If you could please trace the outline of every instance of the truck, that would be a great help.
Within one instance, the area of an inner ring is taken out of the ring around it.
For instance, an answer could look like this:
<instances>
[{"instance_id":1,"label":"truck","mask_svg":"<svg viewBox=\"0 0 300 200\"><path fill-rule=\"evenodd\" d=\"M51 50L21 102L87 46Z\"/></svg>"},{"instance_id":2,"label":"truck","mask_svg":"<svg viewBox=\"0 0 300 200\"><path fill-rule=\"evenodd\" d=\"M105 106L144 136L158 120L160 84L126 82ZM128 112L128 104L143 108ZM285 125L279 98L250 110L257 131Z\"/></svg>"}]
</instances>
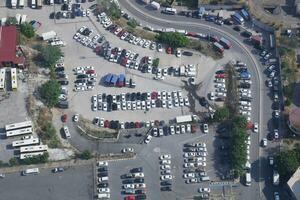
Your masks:
<instances>
[{"instance_id":1,"label":"truck","mask_svg":"<svg viewBox=\"0 0 300 200\"><path fill-rule=\"evenodd\" d=\"M11 8L15 9L17 5L17 0L11 0Z\"/></svg>"},{"instance_id":2,"label":"truck","mask_svg":"<svg viewBox=\"0 0 300 200\"><path fill-rule=\"evenodd\" d=\"M279 173L275 170L273 170L273 185L278 186L280 181L279 178L280 178Z\"/></svg>"},{"instance_id":3,"label":"truck","mask_svg":"<svg viewBox=\"0 0 300 200\"><path fill-rule=\"evenodd\" d=\"M192 115L186 115L182 116L179 116L175 118L177 124L178 123L185 123L192 122Z\"/></svg>"},{"instance_id":4,"label":"truck","mask_svg":"<svg viewBox=\"0 0 300 200\"><path fill-rule=\"evenodd\" d=\"M47 40L49 40L55 38L57 35L55 31L51 31L43 33L42 34L41 36L44 41Z\"/></svg>"},{"instance_id":5,"label":"truck","mask_svg":"<svg viewBox=\"0 0 300 200\"><path fill-rule=\"evenodd\" d=\"M36 5L38 9L41 9L42 7L42 0L35 0L37 1Z\"/></svg>"},{"instance_id":6,"label":"truck","mask_svg":"<svg viewBox=\"0 0 300 200\"><path fill-rule=\"evenodd\" d=\"M219 42L224 48L229 49L233 46L232 45L230 41L223 37L221 37L219 41Z\"/></svg>"},{"instance_id":7,"label":"truck","mask_svg":"<svg viewBox=\"0 0 300 200\"><path fill-rule=\"evenodd\" d=\"M18 3L18 8L23 9L24 7L24 0L19 0Z\"/></svg>"},{"instance_id":8,"label":"truck","mask_svg":"<svg viewBox=\"0 0 300 200\"><path fill-rule=\"evenodd\" d=\"M151 7L155 10L159 10L160 8L160 4L158 2L152 1L150 5L151 5Z\"/></svg>"},{"instance_id":9,"label":"truck","mask_svg":"<svg viewBox=\"0 0 300 200\"><path fill-rule=\"evenodd\" d=\"M218 42L214 42L213 47L214 45L214 47L219 53L223 54L224 50L224 47L220 44Z\"/></svg>"}]
</instances>

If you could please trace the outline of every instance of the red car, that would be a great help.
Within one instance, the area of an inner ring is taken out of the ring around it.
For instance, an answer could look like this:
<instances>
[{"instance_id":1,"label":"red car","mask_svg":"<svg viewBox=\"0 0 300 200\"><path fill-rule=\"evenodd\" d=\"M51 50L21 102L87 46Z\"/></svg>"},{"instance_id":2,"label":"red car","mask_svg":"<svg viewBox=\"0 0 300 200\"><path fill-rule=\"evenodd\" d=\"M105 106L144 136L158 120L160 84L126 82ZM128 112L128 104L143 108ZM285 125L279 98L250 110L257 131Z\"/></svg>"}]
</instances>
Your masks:
<instances>
[{"instance_id":1,"label":"red car","mask_svg":"<svg viewBox=\"0 0 300 200\"><path fill-rule=\"evenodd\" d=\"M109 120L105 120L104 123L104 128L109 128L110 126L110 121Z\"/></svg>"},{"instance_id":2,"label":"red car","mask_svg":"<svg viewBox=\"0 0 300 200\"><path fill-rule=\"evenodd\" d=\"M154 91L154 92L151 93L151 99L157 99L158 95L158 93Z\"/></svg>"},{"instance_id":3,"label":"red car","mask_svg":"<svg viewBox=\"0 0 300 200\"><path fill-rule=\"evenodd\" d=\"M218 78L226 78L225 74L216 74L215 77Z\"/></svg>"},{"instance_id":4,"label":"red car","mask_svg":"<svg viewBox=\"0 0 300 200\"><path fill-rule=\"evenodd\" d=\"M141 123L139 122L135 122L135 128L141 128Z\"/></svg>"},{"instance_id":5,"label":"red car","mask_svg":"<svg viewBox=\"0 0 300 200\"><path fill-rule=\"evenodd\" d=\"M67 114L63 114L61 118L62 122L64 122L64 124L67 120Z\"/></svg>"},{"instance_id":6,"label":"red car","mask_svg":"<svg viewBox=\"0 0 300 200\"><path fill-rule=\"evenodd\" d=\"M167 55L168 54L172 54L173 51L171 47L168 47L166 50Z\"/></svg>"},{"instance_id":7,"label":"red car","mask_svg":"<svg viewBox=\"0 0 300 200\"><path fill-rule=\"evenodd\" d=\"M195 37L198 37L198 34L194 32L189 32L188 31L187 36Z\"/></svg>"},{"instance_id":8,"label":"red car","mask_svg":"<svg viewBox=\"0 0 300 200\"><path fill-rule=\"evenodd\" d=\"M136 199L135 196L131 195L132 196L127 196L123 199L126 200L135 200Z\"/></svg>"},{"instance_id":9,"label":"red car","mask_svg":"<svg viewBox=\"0 0 300 200\"><path fill-rule=\"evenodd\" d=\"M95 70L88 70L87 69L86 74L95 74L96 73Z\"/></svg>"}]
</instances>

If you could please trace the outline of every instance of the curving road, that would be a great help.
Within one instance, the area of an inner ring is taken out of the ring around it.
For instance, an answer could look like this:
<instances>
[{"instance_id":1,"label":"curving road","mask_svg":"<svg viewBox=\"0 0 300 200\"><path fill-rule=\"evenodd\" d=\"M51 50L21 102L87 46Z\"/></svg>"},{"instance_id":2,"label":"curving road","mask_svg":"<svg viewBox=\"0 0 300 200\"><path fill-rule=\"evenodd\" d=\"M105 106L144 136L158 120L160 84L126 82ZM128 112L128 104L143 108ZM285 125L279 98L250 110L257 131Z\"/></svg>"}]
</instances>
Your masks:
<instances>
[{"instance_id":1,"label":"curving road","mask_svg":"<svg viewBox=\"0 0 300 200\"><path fill-rule=\"evenodd\" d=\"M253 103L252 120L259 122L259 134L251 136L255 138L255 144L252 143L251 153L252 157L251 159L252 163L252 175L255 181L250 188L241 187L241 191L239 195L242 195L242 199L267 199L271 198L272 194L265 186L268 184L266 180L269 173L266 167L260 165L266 165L266 161L264 158L266 154L259 146L260 139L265 136L265 135L268 130L267 122L270 117L270 110L266 113L264 108L269 109L271 104L270 100L267 96L268 90L264 84L265 82L261 65L258 61L258 58L253 55L251 47L247 47L243 42L244 38L227 26L220 26L201 20L192 18L188 18L180 16L173 16L161 14L161 11L155 11L139 4L138 1L130 0L119 1L121 8L141 22L145 26L149 26L157 28L168 28L183 29L189 31L208 34L213 34L219 36L224 36L229 39L230 39L233 44L231 51L242 53L243 58L241 58L244 62L253 67L249 69L252 75L253 87L253 94L254 98Z\"/></svg>"}]
</instances>

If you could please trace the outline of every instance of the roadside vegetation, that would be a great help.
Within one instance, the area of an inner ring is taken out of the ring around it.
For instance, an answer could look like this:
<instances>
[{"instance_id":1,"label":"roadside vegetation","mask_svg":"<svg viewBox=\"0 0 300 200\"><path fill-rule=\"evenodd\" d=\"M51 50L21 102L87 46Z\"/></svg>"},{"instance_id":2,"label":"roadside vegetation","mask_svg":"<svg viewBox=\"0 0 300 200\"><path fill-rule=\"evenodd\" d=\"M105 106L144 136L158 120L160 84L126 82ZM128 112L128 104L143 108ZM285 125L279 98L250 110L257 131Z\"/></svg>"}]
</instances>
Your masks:
<instances>
[{"instance_id":1,"label":"roadside vegetation","mask_svg":"<svg viewBox=\"0 0 300 200\"><path fill-rule=\"evenodd\" d=\"M176 32L161 32L156 36L156 40L161 43L162 43L174 48L182 47L186 47L189 43L189 39L185 36L180 33Z\"/></svg>"},{"instance_id":2,"label":"roadside vegetation","mask_svg":"<svg viewBox=\"0 0 300 200\"><path fill-rule=\"evenodd\" d=\"M276 163L275 167L280 175L280 177L281 181L286 182L290 178L300 165L300 145L298 144L297 146L296 144L294 149L284 150L276 154L275 159L275 163Z\"/></svg>"},{"instance_id":3,"label":"roadside vegetation","mask_svg":"<svg viewBox=\"0 0 300 200\"><path fill-rule=\"evenodd\" d=\"M20 30L21 34L22 34L28 38L33 38L35 36L35 32L33 27L27 22L24 23L20 25Z\"/></svg>"},{"instance_id":4,"label":"roadside vegetation","mask_svg":"<svg viewBox=\"0 0 300 200\"><path fill-rule=\"evenodd\" d=\"M79 158L83 159L84 160L88 160L92 158L93 157L92 153L88 150L84 150L79 156Z\"/></svg>"},{"instance_id":5,"label":"roadside vegetation","mask_svg":"<svg viewBox=\"0 0 300 200\"><path fill-rule=\"evenodd\" d=\"M43 84L40 88L40 93L41 97L44 101L45 104L50 108L51 108L57 105L58 103L58 98L60 94L61 88L60 84L55 80L52 79Z\"/></svg>"},{"instance_id":6,"label":"roadside vegetation","mask_svg":"<svg viewBox=\"0 0 300 200\"><path fill-rule=\"evenodd\" d=\"M198 40L194 39L188 39L190 40L187 46L185 47L198 51L204 55L208 57L210 57L214 59L215 60L221 59L223 56L223 55L216 51L213 47L212 43L205 41Z\"/></svg>"},{"instance_id":7,"label":"roadside vegetation","mask_svg":"<svg viewBox=\"0 0 300 200\"><path fill-rule=\"evenodd\" d=\"M37 121L38 127L36 127L37 132L40 138L42 139L43 143L47 144L50 148L56 148L60 146L60 142L57 135L56 130L53 124L52 125L52 120L53 116L51 112L48 108L44 107L39 110L39 113Z\"/></svg>"}]
</instances>

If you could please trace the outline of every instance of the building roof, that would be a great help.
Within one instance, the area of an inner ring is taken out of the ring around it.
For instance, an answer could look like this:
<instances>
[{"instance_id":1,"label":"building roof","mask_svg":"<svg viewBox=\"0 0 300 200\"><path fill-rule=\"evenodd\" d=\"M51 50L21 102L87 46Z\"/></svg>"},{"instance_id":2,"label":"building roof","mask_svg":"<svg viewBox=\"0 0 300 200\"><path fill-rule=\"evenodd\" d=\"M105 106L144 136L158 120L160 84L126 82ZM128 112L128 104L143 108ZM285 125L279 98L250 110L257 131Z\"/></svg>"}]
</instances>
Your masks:
<instances>
[{"instance_id":1,"label":"building roof","mask_svg":"<svg viewBox=\"0 0 300 200\"><path fill-rule=\"evenodd\" d=\"M290 111L289 116L289 121L291 126L296 129L300 131L300 107L295 107L297 108L294 108Z\"/></svg>"},{"instance_id":2,"label":"building roof","mask_svg":"<svg viewBox=\"0 0 300 200\"><path fill-rule=\"evenodd\" d=\"M16 26L0 26L0 62L4 62L9 61L16 63L20 63L24 62L24 58L22 57L16 57L16 53L17 37L17 31Z\"/></svg>"},{"instance_id":3,"label":"building roof","mask_svg":"<svg viewBox=\"0 0 300 200\"><path fill-rule=\"evenodd\" d=\"M296 198L296 199L300 200L300 166L289 180L287 183L290 189L293 193Z\"/></svg>"}]
</instances>

